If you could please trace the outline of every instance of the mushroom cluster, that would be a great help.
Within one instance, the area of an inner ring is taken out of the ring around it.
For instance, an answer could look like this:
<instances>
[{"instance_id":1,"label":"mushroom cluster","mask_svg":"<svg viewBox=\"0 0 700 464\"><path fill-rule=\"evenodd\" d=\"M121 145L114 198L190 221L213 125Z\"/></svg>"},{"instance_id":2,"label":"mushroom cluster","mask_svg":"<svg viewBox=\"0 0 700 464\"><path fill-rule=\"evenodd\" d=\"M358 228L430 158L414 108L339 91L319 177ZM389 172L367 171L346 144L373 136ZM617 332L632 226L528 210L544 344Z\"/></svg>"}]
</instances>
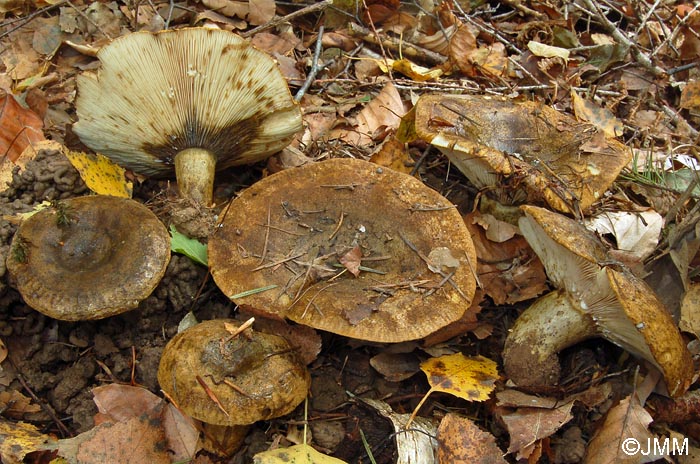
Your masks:
<instances>
[{"instance_id":1,"label":"mushroom cluster","mask_svg":"<svg viewBox=\"0 0 700 464\"><path fill-rule=\"evenodd\" d=\"M212 204L215 171L237 165L259 161L284 148L301 128L301 113L275 61L234 33L208 28L186 28L155 33L139 32L122 36L97 52L102 65L99 73L79 75L76 108L79 121L74 124L74 131L87 146L135 172L149 176L170 176L174 170L181 195L204 205Z\"/></svg>"},{"instance_id":2,"label":"mushroom cluster","mask_svg":"<svg viewBox=\"0 0 700 464\"><path fill-rule=\"evenodd\" d=\"M476 286L474 273L476 257L470 234L457 210L449 201L414 177L356 159L331 159L274 174L256 183L231 202L220 225L209 240L209 262L213 278L219 287L240 306L268 317L286 318L305 325L357 339L381 342L397 342L422 338L459 319L471 304ZM255 289L268 289L253 294Z\"/></svg>"},{"instance_id":3,"label":"mushroom cluster","mask_svg":"<svg viewBox=\"0 0 700 464\"><path fill-rule=\"evenodd\" d=\"M535 387L557 384L560 368L557 354L562 350L588 338L601 337L616 344L636 356L648 361L663 374L668 392L672 396L682 395L692 383L693 365L691 356L671 316L649 287L620 264L610 260L602 243L589 231L578 222L543 208L532 206L521 206L524 215L519 222L520 230L541 260L550 279L557 289L539 299L521 314L508 336L504 350L504 368L510 379L521 387Z\"/></svg>"},{"instance_id":4,"label":"mushroom cluster","mask_svg":"<svg viewBox=\"0 0 700 464\"><path fill-rule=\"evenodd\" d=\"M108 196L88 196L63 200L34 214L23 222L14 236L6 265L13 283L29 306L52 318L70 321L100 319L121 313L134 308L154 290L164 274L170 259L170 236L162 223L148 208L133 200Z\"/></svg>"}]
</instances>

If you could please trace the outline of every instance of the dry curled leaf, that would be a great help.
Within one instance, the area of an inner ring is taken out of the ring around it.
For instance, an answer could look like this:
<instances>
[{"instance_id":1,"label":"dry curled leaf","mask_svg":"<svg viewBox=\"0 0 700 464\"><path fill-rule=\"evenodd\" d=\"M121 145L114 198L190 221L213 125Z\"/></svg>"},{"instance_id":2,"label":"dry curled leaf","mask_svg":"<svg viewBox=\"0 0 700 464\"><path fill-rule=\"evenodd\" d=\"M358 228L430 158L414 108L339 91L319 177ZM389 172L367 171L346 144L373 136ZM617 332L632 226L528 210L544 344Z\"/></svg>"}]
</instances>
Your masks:
<instances>
[{"instance_id":1,"label":"dry curled leaf","mask_svg":"<svg viewBox=\"0 0 700 464\"><path fill-rule=\"evenodd\" d=\"M440 463L462 464L505 464L506 460L502 456L502 452L496 443L495 437L491 434L484 431L468 418L452 413L448 413L441 420L437 435L438 445L438 455Z\"/></svg>"},{"instance_id":2,"label":"dry curled leaf","mask_svg":"<svg viewBox=\"0 0 700 464\"><path fill-rule=\"evenodd\" d=\"M6 94L0 98L0 161L5 157L14 163L27 147L44 139L42 130L43 126L43 121L32 111L21 106L12 95Z\"/></svg>"}]
</instances>

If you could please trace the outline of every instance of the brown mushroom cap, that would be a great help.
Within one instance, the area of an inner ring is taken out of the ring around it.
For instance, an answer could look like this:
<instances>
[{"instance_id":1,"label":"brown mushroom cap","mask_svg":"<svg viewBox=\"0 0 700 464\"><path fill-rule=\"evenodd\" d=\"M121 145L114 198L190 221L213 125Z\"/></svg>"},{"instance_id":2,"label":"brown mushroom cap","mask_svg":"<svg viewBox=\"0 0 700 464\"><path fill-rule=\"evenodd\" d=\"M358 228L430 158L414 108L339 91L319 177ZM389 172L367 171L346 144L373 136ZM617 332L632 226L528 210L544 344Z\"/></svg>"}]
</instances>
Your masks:
<instances>
[{"instance_id":1,"label":"brown mushroom cap","mask_svg":"<svg viewBox=\"0 0 700 464\"><path fill-rule=\"evenodd\" d=\"M540 298L521 315L509 334L504 351L504 367L510 378L519 386L534 386L555 383L558 378L559 368L556 358L557 352L587 338L602 337L650 362L663 373L668 391L673 397L684 393L690 385L693 369L690 354L670 314L647 285L620 265L611 263L601 242L582 225L564 216L538 207L521 206L525 214L519 221L521 231L541 260L551 280L560 290Z\"/></svg>"},{"instance_id":2,"label":"brown mushroom cap","mask_svg":"<svg viewBox=\"0 0 700 464\"><path fill-rule=\"evenodd\" d=\"M286 82L274 60L234 33L206 28L186 28L155 33L139 32L122 36L97 52L102 65L98 74L79 75L76 108L79 119L73 128L85 144L135 172L152 176L168 176L176 170L176 156L184 152L177 174L179 183L191 181L186 176L192 171L209 173L213 182L213 170L259 161L284 148L302 127L299 105L292 99Z\"/></svg>"},{"instance_id":3,"label":"brown mushroom cap","mask_svg":"<svg viewBox=\"0 0 700 464\"><path fill-rule=\"evenodd\" d=\"M350 159L332 159L280 172L259 181L233 200L219 228L209 240L209 263L215 281L228 297L271 285L277 288L251 295L233 298L236 303L257 311L349 337L370 341L395 342L421 338L460 318L471 303L476 287L473 271L476 261L473 242L461 216L449 201L413 177L363 161ZM357 278L344 270L339 260L356 246L361 250L363 268ZM439 266L453 261L454 266L440 274L430 270L424 259L436 259ZM444 279L452 271L451 284Z\"/></svg>"},{"instance_id":4,"label":"brown mushroom cap","mask_svg":"<svg viewBox=\"0 0 700 464\"><path fill-rule=\"evenodd\" d=\"M427 95L420 98L415 106L415 125L417 135L440 149L476 187L494 189L503 203L537 202L542 200L558 211L577 213L579 208L585 210L607 190L622 169L631 160L631 151L618 141L607 138L590 125L579 122L545 105L535 102L514 102L503 98L463 95Z\"/></svg>"},{"instance_id":5,"label":"brown mushroom cap","mask_svg":"<svg viewBox=\"0 0 700 464\"><path fill-rule=\"evenodd\" d=\"M39 211L23 222L14 237L7 267L15 285L28 305L40 312L55 319L74 321L105 318L134 308L152 292L164 274L170 259L170 237L163 224L148 208L133 200L106 196L89 196L63 200L56 206Z\"/></svg>"},{"instance_id":6,"label":"brown mushroom cap","mask_svg":"<svg viewBox=\"0 0 700 464\"><path fill-rule=\"evenodd\" d=\"M299 360L284 338L248 329L233 337L231 332L241 325L237 321L218 319L199 323L174 336L165 347L158 370L158 380L161 387L178 405L184 412L194 418L210 424L225 425L244 425L284 415L292 411L305 399L310 383L310 376L306 368ZM221 404L220 408L212 396Z\"/></svg>"}]
</instances>

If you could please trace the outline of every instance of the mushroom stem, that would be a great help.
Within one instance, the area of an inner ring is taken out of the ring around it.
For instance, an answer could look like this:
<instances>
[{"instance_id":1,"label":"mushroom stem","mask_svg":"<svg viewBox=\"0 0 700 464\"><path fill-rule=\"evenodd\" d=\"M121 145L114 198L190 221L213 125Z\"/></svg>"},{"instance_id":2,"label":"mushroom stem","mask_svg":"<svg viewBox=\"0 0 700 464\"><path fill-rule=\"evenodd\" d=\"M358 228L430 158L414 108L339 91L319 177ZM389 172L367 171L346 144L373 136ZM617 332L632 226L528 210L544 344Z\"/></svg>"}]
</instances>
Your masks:
<instances>
[{"instance_id":1,"label":"mushroom stem","mask_svg":"<svg viewBox=\"0 0 700 464\"><path fill-rule=\"evenodd\" d=\"M213 187L215 175L216 157L211 151L200 148L188 148L178 153L175 157L175 172L179 190L182 197L191 199L200 204L207 206L213 205Z\"/></svg>"},{"instance_id":2,"label":"mushroom stem","mask_svg":"<svg viewBox=\"0 0 700 464\"><path fill-rule=\"evenodd\" d=\"M562 290L556 290L538 299L520 315L507 338L503 355L505 372L517 386L543 386L554 385L559 381L560 369L558 352L579 342L597 335L596 323L592 318L573 303L568 293Z\"/></svg>"}]
</instances>

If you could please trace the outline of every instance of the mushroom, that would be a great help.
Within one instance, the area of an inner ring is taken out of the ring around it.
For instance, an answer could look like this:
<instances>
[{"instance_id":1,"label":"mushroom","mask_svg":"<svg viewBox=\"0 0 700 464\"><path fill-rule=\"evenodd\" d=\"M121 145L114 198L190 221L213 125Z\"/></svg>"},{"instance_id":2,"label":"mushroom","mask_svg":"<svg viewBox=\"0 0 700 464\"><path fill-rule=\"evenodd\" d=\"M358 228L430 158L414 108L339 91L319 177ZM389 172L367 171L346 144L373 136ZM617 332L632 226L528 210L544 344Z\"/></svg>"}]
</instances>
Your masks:
<instances>
[{"instance_id":1,"label":"mushroom","mask_svg":"<svg viewBox=\"0 0 700 464\"><path fill-rule=\"evenodd\" d=\"M609 187L622 169L631 159L631 151L621 143L606 136L589 124L581 123L545 105L535 102L515 102L504 98L462 95L427 95L420 98L415 106L415 127L417 136L437 147L478 189L488 189L504 204L544 202L559 211L576 214L589 208Z\"/></svg>"},{"instance_id":2,"label":"mushroom","mask_svg":"<svg viewBox=\"0 0 700 464\"><path fill-rule=\"evenodd\" d=\"M616 344L636 356L648 361L663 374L668 392L673 396L683 395L692 381L693 367L691 356L672 318L655 294L646 284L619 264L610 261L603 245L593 234L576 221L545 209L533 206L520 206L525 215L519 221L521 231L542 262L551 281L558 289L540 298L520 315L507 338L503 354L505 372L520 387L536 387L556 384L559 378L558 352L587 338L601 337Z\"/></svg>"},{"instance_id":3,"label":"mushroom","mask_svg":"<svg viewBox=\"0 0 700 464\"><path fill-rule=\"evenodd\" d=\"M79 75L76 108L79 119L73 129L85 144L131 170L147 176L170 176L174 169L181 195L204 205L212 204L215 170L262 160L285 147L302 127L300 106L293 100L286 82L274 60L237 35L227 31L205 28L186 28L155 33L139 32L122 36L101 49L97 55L103 65L99 73Z\"/></svg>"},{"instance_id":4,"label":"mushroom","mask_svg":"<svg viewBox=\"0 0 700 464\"><path fill-rule=\"evenodd\" d=\"M357 339L381 342L397 342L422 338L459 319L469 307L475 292L475 250L468 230L456 208L446 199L413 177L365 161L350 159L331 159L279 172L257 182L232 201L215 233L210 237L208 253L211 272L218 287L237 304L252 313L268 317L287 318L304 325Z\"/></svg>"},{"instance_id":5,"label":"mushroom","mask_svg":"<svg viewBox=\"0 0 700 464\"><path fill-rule=\"evenodd\" d=\"M163 224L148 208L133 200L108 196L88 196L63 200L34 214L22 223L13 238L10 255L7 260L7 267L14 284L29 306L52 318L70 321L99 319L118 314L134 308L144 299L150 295L164 274L170 259L170 237Z\"/></svg>"},{"instance_id":6,"label":"mushroom","mask_svg":"<svg viewBox=\"0 0 700 464\"><path fill-rule=\"evenodd\" d=\"M285 415L294 410L306 397L310 382L309 372L284 338L242 327L236 320L218 319L199 323L175 335L168 343L163 351L158 370L158 381L163 390L183 412L204 423L225 426L244 425Z\"/></svg>"}]
</instances>

